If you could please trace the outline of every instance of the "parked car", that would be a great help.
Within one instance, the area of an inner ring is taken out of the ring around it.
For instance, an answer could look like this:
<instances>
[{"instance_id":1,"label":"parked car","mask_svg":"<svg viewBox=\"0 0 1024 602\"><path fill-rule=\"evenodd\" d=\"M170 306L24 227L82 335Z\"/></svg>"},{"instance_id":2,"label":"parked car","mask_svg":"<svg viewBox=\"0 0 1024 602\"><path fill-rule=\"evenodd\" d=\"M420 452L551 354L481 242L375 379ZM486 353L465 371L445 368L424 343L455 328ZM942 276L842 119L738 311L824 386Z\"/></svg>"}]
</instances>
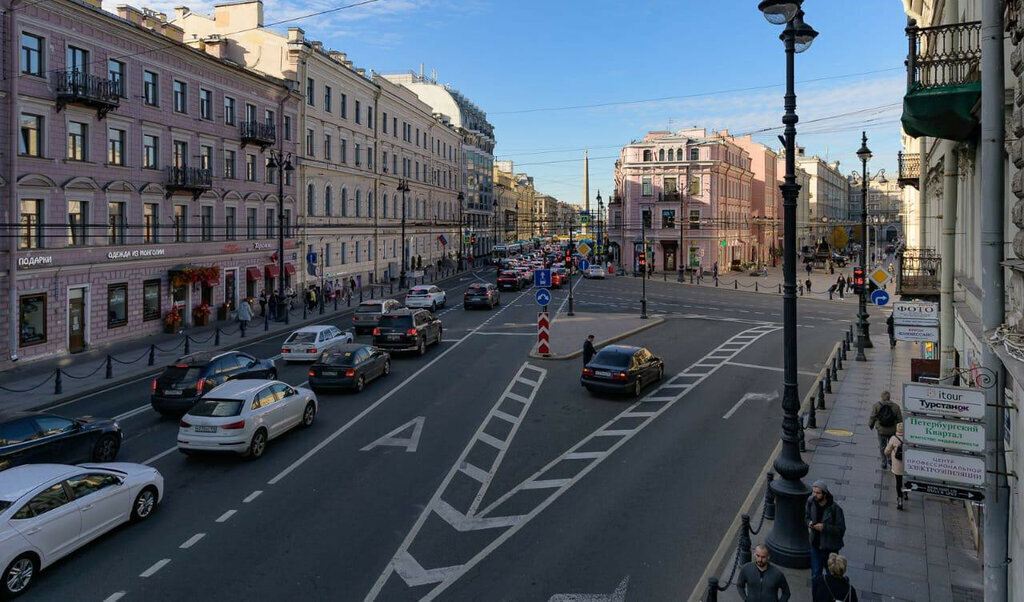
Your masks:
<instances>
[{"instance_id":1,"label":"parked car","mask_svg":"<svg viewBox=\"0 0 1024 602\"><path fill-rule=\"evenodd\" d=\"M285 362L298 361L315 361L323 351L337 345L354 342L354 335L350 332L344 332L332 325L314 325L301 328L293 332L282 344L281 352L282 358Z\"/></svg>"},{"instance_id":2,"label":"parked car","mask_svg":"<svg viewBox=\"0 0 1024 602\"><path fill-rule=\"evenodd\" d=\"M164 483L161 474L150 466L127 463L101 463L75 466L58 464L35 464L15 467L0 473L0 566L6 567L0 579L0 593L5 599L24 594L34 584L37 574L61 558L126 522L139 522L151 516L163 498Z\"/></svg>"},{"instance_id":3,"label":"parked car","mask_svg":"<svg viewBox=\"0 0 1024 602\"><path fill-rule=\"evenodd\" d=\"M845 267L848 261L847 257L839 253L832 253L832 260L837 267Z\"/></svg>"},{"instance_id":4,"label":"parked car","mask_svg":"<svg viewBox=\"0 0 1024 602\"><path fill-rule=\"evenodd\" d=\"M181 357L172 365L167 367L152 383L151 404L153 408L162 414L180 414L189 410L200 398L204 393L229 380L236 379L276 379L278 373L272 359L258 359L248 354L237 351L229 351L224 353L202 352Z\"/></svg>"},{"instance_id":5,"label":"parked car","mask_svg":"<svg viewBox=\"0 0 1024 602\"><path fill-rule=\"evenodd\" d=\"M489 309L500 304L500 293L496 285L488 283L471 284L464 293L464 309L469 309L473 307L484 306Z\"/></svg>"},{"instance_id":6,"label":"parked car","mask_svg":"<svg viewBox=\"0 0 1024 602\"><path fill-rule=\"evenodd\" d=\"M188 455L198 452L233 452L256 460L263 455L267 442L298 426L307 427L313 425L318 409L318 399L312 391L275 380L247 380L228 382L213 389L180 419L177 441L178 450Z\"/></svg>"},{"instance_id":7,"label":"parked car","mask_svg":"<svg viewBox=\"0 0 1024 602\"><path fill-rule=\"evenodd\" d=\"M381 316L386 313L399 309L401 305L397 300L391 299L376 299L361 302L357 308L352 318L353 326L356 334L372 331L377 325Z\"/></svg>"},{"instance_id":8,"label":"parked car","mask_svg":"<svg viewBox=\"0 0 1024 602\"><path fill-rule=\"evenodd\" d=\"M419 285L411 288L407 293L405 306L411 308L429 308L432 312L446 304L446 293L436 286L432 285Z\"/></svg>"},{"instance_id":9,"label":"parked car","mask_svg":"<svg viewBox=\"0 0 1024 602\"><path fill-rule=\"evenodd\" d=\"M501 290L521 290L522 286L521 278L517 270L505 270L500 273L497 279L497 287Z\"/></svg>"},{"instance_id":10,"label":"parked car","mask_svg":"<svg viewBox=\"0 0 1024 602\"><path fill-rule=\"evenodd\" d=\"M48 463L73 464L91 461L110 462L115 460L123 440L123 434L116 420L86 416L74 419L44 412L21 411L0 413L0 470L23 464Z\"/></svg>"},{"instance_id":11,"label":"parked car","mask_svg":"<svg viewBox=\"0 0 1024 602\"><path fill-rule=\"evenodd\" d=\"M383 315L378 326L374 331L373 344L379 348L397 351L415 351L420 355L424 355L427 344L440 344L443 331L442 322L428 311L420 309L403 309Z\"/></svg>"},{"instance_id":12,"label":"parked car","mask_svg":"<svg viewBox=\"0 0 1024 602\"><path fill-rule=\"evenodd\" d=\"M379 377L388 375L390 371L390 355L386 352L369 345L357 344L347 344L334 347L322 353L319 359L311 366L308 375L310 389L316 393L326 389L334 389L349 388L361 393L367 383Z\"/></svg>"},{"instance_id":13,"label":"parked car","mask_svg":"<svg viewBox=\"0 0 1024 602\"><path fill-rule=\"evenodd\" d=\"M643 388L647 385L661 380L664 375L664 363L662 359L653 355L647 348L621 345L611 345L601 349L584 368L581 377L581 384L591 392L629 393L636 397L640 396Z\"/></svg>"},{"instance_id":14,"label":"parked car","mask_svg":"<svg viewBox=\"0 0 1024 602\"><path fill-rule=\"evenodd\" d=\"M583 277L590 279L603 279L607 276L604 268L598 265L591 265L588 269L583 272Z\"/></svg>"}]
</instances>

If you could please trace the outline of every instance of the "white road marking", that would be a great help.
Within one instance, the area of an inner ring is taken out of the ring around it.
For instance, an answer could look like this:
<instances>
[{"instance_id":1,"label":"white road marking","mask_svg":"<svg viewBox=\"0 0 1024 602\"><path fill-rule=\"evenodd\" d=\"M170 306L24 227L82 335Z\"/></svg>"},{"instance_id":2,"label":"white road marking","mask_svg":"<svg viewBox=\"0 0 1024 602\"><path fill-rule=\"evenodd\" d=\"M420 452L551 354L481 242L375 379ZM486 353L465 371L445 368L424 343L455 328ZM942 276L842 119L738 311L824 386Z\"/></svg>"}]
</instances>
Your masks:
<instances>
[{"instance_id":1,"label":"white road marking","mask_svg":"<svg viewBox=\"0 0 1024 602\"><path fill-rule=\"evenodd\" d=\"M116 416L112 419L119 422L131 417L145 412L151 408L149 404L134 409Z\"/></svg>"},{"instance_id":2,"label":"white road marking","mask_svg":"<svg viewBox=\"0 0 1024 602\"><path fill-rule=\"evenodd\" d=\"M150 577L172 561L171 559L165 558L159 561L158 561L151 566L138 576L144 578Z\"/></svg>"},{"instance_id":3,"label":"white road marking","mask_svg":"<svg viewBox=\"0 0 1024 602\"><path fill-rule=\"evenodd\" d=\"M624 602L630 576L626 576L611 594L557 594L550 597L548 602Z\"/></svg>"},{"instance_id":4,"label":"white road marking","mask_svg":"<svg viewBox=\"0 0 1024 602\"><path fill-rule=\"evenodd\" d=\"M245 498L243 499L243 503L250 503L262 494L262 490L256 490Z\"/></svg>"},{"instance_id":5,"label":"white road marking","mask_svg":"<svg viewBox=\"0 0 1024 602\"><path fill-rule=\"evenodd\" d=\"M778 372L784 372L784 368L751 364L735 362L726 362L726 364L731 366L766 370ZM817 372L806 371L798 370L798 374L809 376L817 376Z\"/></svg>"},{"instance_id":6,"label":"white road marking","mask_svg":"<svg viewBox=\"0 0 1024 602\"><path fill-rule=\"evenodd\" d=\"M729 419L747 400L768 401L773 401L779 398L779 393L776 391L770 394L760 393L747 393L739 400L733 406L722 418L725 419Z\"/></svg>"},{"instance_id":7,"label":"white road marking","mask_svg":"<svg viewBox=\"0 0 1024 602\"><path fill-rule=\"evenodd\" d=\"M127 592L125 591L118 591L104 599L104 602L115 602L125 596Z\"/></svg>"},{"instance_id":8,"label":"white road marking","mask_svg":"<svg viewBox=\"0 0 1024 602\"><path fill-rule=\"evenodd\" d=\"M536 336L536 333L532 332L525 333L505 332L476 332L475 335L482 336ZM522 327L531 326L526 324L506 324L507 326Z\"/></svg>"},{"instance_id":9,"label":"white road marking","mask_svg":"<svg viewBox=\"0 0 1024 602\"><path fill-rule=\"evenodd\" d=\"M238 510L232 509L227 511L219 517L217 518L215 522L220 523L226 522L228 520L235 514Z\"/></svg>"},{"instance_id":10,"label":"white road marking","mask_svg":"<svg viewBox=\"0 0 1024 602\"><path fill-rule=\"evenodd\" d=\"M187 549L191 547L205 536L205 533L197 533L184 542L178 547L181 549Z\"/></svg>"},{"instance_id":11,"label":"white road marking","mask_svg":"<svg viewBox=\"0 0 1024 602\"><path fill-rule=\"evenodd\" d=\"M174 446L142 462L142 464L149 465L152 463L177 450L177 446Z\"/></svg>"},{"instance_id":12,"label":"white road marking","mask_svg":"<svg viewBox=\"0 0 1024 602\"><path fill-rule=\"evenodd\" d=\"M425 420L425 416L419 416L387 433L359 450L361 451L368 451L376 447L383 446L389 446L404 447L406 452L416 452ZM412 433L407 437L398 437L400 433L406 431L412 426Z\"/></svg>"}]
</instances>

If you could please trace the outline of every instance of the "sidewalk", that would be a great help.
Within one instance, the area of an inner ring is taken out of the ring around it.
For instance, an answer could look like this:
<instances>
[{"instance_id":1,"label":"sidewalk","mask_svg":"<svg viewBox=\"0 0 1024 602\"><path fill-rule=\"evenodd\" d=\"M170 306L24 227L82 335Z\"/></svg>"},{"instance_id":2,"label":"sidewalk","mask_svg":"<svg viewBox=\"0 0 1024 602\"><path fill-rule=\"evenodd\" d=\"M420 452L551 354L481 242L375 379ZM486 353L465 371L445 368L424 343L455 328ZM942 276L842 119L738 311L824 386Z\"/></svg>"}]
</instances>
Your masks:
<instances>
[{"instance_id":1,"label":"sidewalk","mask_svg":"<svg viewBox=\"0 0 1024 602\"><path fill-rule=\"evenodd\" d=\"M371 298L371 286L366 286L351 297L350 305L339 299L336 311L334 301L325 303L323 315L319 309L303 314L302 306L298 306L289 313L289 323L266 321L259 314L259 305L255 307L256 314L242 338L238 321L211 321L209 326L188 328L177 334L162 333L93 347L82 353L60 355L28 362L20 362L0 376L0 408L9 411L46 408L79 397L99 392L118 385L156 375L169 363L185 354L186 340L189 352L232 349L244 344L255 343L306 325L336 321L352 312L359 302ZM376 298L402 296L396 282L391 286L377 287L372 294ZM433 282L442 283L469 277L472 272L464 271L440 278ZM60 375L60 390L56 387L58 371ZM108 357L111 377L107 379ZM152 348L153 364L148 363ZM410 281L409 286L420 283Z\"/></svg>"},{"instance_id":2,"label":"sidewalk","mask_svg":"<svg viewBox=\"0 0 1024 602\"><path fill-rule=\"evenodd\" d=\"M563 313L555 315L551 323L549 348L551 354L544 356L537 354L536 344L530 354L531 358L539 359L562 360L575 358L581 356L583 343L589 334L595 334L595 348L600 348L642 331L659 325L665 321L663 317L652 315L646 319L639 318L636 313L625 314L617 313L594 313L577 311L571 317Z\"/></svg>"},{"instance_id":3,"label":"sidewalk","mask_svg":"<svg viewBox=\"0 0 1024 602\"><path fill-rule=\"evenodd\" d=\"M811 470L803 480L808 487L817 479L825 479L845 514L847 529L841 554L848 558L848 575L861 600L928 600L933 602L983 600L982 564L973 542L967 511L962 502L912 493L903 511L897 511L894 477L888 470L881 469L876 434L866 426L871 407L883 390L890 390L893 400L902 400L902 383L909 380L911 358L917 355L911 343L900 342L893 351L884 336L876 336L866 362L855 362L852 352L833 386L834 395L826 395L828 411L816 413L819 429L805 430L807 453L803 455ZM792 600L811 600L809 571L783 569L792 591ZM768 520L751 544L763 543L772 526ZM719 600L740 600L734 586L719 594ZM718 572L722 585L728 579L733 556L729 555L728 565ZM754 523L759 522L760 500L755 508L747 509Z\"/></svg>"}]
</instances>

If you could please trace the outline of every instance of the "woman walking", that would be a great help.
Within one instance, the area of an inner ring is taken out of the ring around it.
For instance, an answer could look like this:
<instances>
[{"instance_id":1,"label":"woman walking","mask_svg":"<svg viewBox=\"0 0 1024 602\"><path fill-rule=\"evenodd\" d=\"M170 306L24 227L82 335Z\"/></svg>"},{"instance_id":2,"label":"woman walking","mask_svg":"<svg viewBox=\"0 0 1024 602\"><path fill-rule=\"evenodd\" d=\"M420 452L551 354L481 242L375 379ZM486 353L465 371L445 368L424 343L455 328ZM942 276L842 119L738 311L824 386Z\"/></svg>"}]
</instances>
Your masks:
<instances>
[{"instance_id":1,"label":"woman walking","mask_svg":"<svg viewBox=\"0 0 1024 602\"><path fill-rule=\"evenodd\" d=\"M889 441L884 450L885 454L889 456L890 460L891 470L895 478L897 501L897 510L903 510L903 501L909 497L903 489L904 463L903 465L904 422L899 422L896 426L896 433L890 437Z\"/></svg>"}]
</instances>

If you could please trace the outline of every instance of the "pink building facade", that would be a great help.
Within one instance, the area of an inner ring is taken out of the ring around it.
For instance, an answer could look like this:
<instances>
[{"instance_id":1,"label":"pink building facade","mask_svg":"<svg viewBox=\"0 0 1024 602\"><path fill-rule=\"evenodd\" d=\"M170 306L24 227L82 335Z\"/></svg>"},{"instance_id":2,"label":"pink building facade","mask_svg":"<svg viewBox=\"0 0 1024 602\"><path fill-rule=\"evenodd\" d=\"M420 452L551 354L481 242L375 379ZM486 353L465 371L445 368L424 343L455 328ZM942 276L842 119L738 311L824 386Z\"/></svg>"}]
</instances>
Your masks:
<instances>
[{"instance_id":1,"label":"pink building facade","mask_svg":"<svg viewBox=\"0 0 1024 602\"><path fill-rule=\"evenodd\" d=\"M162 331L171 308L178 307L186 326L204 317L194 308L208 306L211 321L228 317L240 299L269 291L281 276L275 263L279 226L279 189L283 188L288 280L301 259L296 257L294 184L287 177L282 187L266 164L271 149L294 154L298 98L284 82L258 75L182 43L182 31L157 13L121 6L117 16L101 11L98 3L57 0L24 4L8 13L7 48L17 49L11 67L17 76L4 79L4 106L9 113L0 143L7 215L13 216L0 258L5 268L0 284L8 308L0 314L7 350L0 364L66 353Z\"/></svg>"},{"instance_id":2,"label":"pink building facade","mask_svg":"<svg viewBox=\"0 0 1024 602\"><path fill-rule=\"evenodd\" d=\"M750 260L767 265L776 263L781 256L782 218L782 200L780 188L784 166L779 169L779 156L775 151L755 141L749 135L731 139L750 155L752 176L750 192L750 213L749 217L751 246L753 250Z\"/></svg>"},{"instance_id":3,"label":"pink building facade","mask_svg":"<svg viewBox=\"0 0 1024 602\"><path fill-rule=\"evenodd\" d=\"M616 190L608 210L610 245L615 261L626 269L637 270L637 255L646 239L648 264L658 271L675 272L681 269L701 267L709 273L716 263L723 273L729 266L747 261L756 255L756 243L750 238L751 190L754 176L749 153L725 133L708 135L704 128L674 132L649 132L641 142L624 147L615 166Z\"/></svg>"}]
</instances>

